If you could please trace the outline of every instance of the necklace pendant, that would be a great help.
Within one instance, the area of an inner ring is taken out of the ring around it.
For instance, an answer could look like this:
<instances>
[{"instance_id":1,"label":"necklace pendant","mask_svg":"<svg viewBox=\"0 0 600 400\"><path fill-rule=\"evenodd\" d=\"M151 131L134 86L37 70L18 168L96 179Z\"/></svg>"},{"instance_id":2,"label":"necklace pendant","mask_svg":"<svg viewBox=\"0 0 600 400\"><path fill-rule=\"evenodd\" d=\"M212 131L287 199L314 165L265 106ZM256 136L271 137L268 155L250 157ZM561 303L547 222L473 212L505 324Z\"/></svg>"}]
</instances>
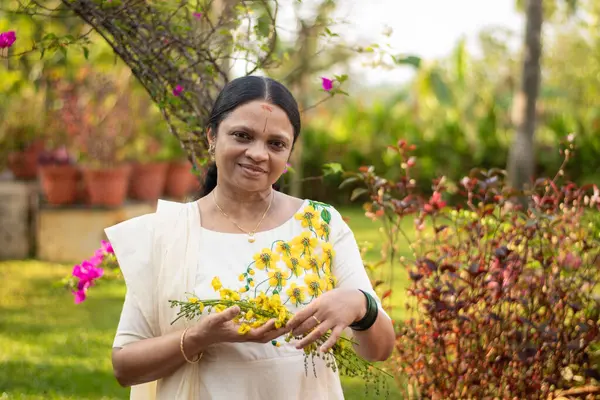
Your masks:
<instances>
[{"instance_id":1,"label":"necklace pendant","mask_svg":"<svg viewBox=\"0 0 600 400\"><path fill-rule=\"evenodd\" d=\"M254 243L255 241L255 239L253 235L249 235L248 240L249 243Z\"/></svg>"}]
</instances>

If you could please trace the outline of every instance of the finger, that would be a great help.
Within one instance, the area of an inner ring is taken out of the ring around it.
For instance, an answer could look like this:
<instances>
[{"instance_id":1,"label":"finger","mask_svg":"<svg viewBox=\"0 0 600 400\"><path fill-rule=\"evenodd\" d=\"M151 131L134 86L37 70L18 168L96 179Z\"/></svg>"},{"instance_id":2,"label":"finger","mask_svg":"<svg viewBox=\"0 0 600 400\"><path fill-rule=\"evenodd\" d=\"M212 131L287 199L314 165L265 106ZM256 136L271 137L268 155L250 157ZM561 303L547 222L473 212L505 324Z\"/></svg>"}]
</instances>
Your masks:
<instances>
[{"instance_id":1,"label":"finger","mask_svg":"<svg viewBox=\"0 0 600 400\"><path fill-rule=\"evenodd\" d=\"M222 311L222 312L215 315L215 322L219 324L225 323L225 322L233 320L240 312L240 308L236 305L228 308Z\"/></svg>"},{"instance_id":2,"label":"finger","mask_svg":"<svg viewBox=\"0 0 600 400\"><path fill-rule=\"evenodd\" d=\"M289 329L293 331L297 327L303 323L306 319L315 314L318 308L318 299L316 299L303 309L298 312L290 319L286 325Z\"/></svg>"},{"instance_id":3,"label":"finger","mask_svg":"<svg viewBox=\"0 0 600 400\"><path fill-rule=\"evenodd\" d=\"M297 343L296 348L300 349L304 348L317 340L325 334L329 329L333 327L333 324L326 321L320 324L309 334L304 338Z\"/></svg>"},{"instance_id":4,"label":"finger","mask_svg":"<svg viewBox=\"0 0 600 400\"><path fill-rule=\"evenodd\" d=\"M314 318L318 318L314 315L315 314L308 316L308 318L302 322L299 326L292 331L293 335L296 336L302 336L306 334L319 325L319 322Z\"/></svg>"},{"instance_id":5,"label":"finger","mask_svg":"<svg viewBox=\"0 0 600 400\"><path fill-rule=\"evenodd\" d=\"M273 329L275 324L276 319L272 319L258 328L254 328L249 331L248 334L249 339L252 340L260 341L260 340L265 334Z\"/></svg>"},{"instance_id":6,"label":"finger","mask_svg":"<svg viewBox=\"0 0 600 400\"><path fill-rule=\"evenodd\" d=\"M329 337L325 343L321 346L320 351L324 353L330 350L335 344L341 335L344 329L343 326L337 325L332 331Z\"/></svg>"},{"instance_id":7,"label":"finger","mask_svg":"<svg viewBox=\"0 0 600 400\"><path fill-rule=\"evenodd\" d=\"M261 342L263 343L267 343L273 340L278 338L283 335L285 335L288 331L289 333L289 329L285 327L283 327L278 329L271 332L269 332L262 338Z\"/></svg>"}]
</instances>

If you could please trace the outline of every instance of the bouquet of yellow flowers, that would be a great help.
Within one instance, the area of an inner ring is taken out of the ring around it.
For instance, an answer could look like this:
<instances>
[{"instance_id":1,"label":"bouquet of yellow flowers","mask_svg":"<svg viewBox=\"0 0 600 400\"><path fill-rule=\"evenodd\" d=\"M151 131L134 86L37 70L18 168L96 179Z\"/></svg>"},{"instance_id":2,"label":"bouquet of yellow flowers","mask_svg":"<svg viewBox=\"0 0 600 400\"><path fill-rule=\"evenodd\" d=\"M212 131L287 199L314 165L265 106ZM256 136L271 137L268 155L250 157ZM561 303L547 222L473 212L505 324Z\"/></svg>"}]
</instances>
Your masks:
<instances>
[{"instance_id":1,"label":"bouquet of yellow flowers","mask_svg":"<svg viewBox=\"0 0 600 400\"><path fill-rule=\"evenodd\" d=\"M233 320L239 327L238 331L240 335L247 334L251 329L260 327L271 320L276 320L275 328L283 327L294 316L282 301L278 291L274 290L270 296L261 291L251 298L242 298L240 292L222 287L219 277L213 277L212 286L215 291L219 293L219 299L202 300L190 293L186 301L170 300L171 306L180 308L174 323L181 318L192 320L198 318L205 312L221 312L230 307L239 306L240 312ZM313 370L316 378L315 357L321 358L326 362L326 366L334 371L339 371L343 375L354 377L361 377L365 382L365 388L368 392L369 387L374 386L377 395L389 396L389 388L385 376L392 377L390 374L366 361L356 354L352 345L356 343L342 335L333 347L325 353L321 353L318 348L329 339L331 331L322 336L322 337L304 348L306 373L308 373L308 360L312 360ZM288 301L299 295L301 288L292 286L287 291ZM291 331L283 338L286 342L302 339L303 336L294 336ZM272 345L279 347L282 343L273 339ZM247 288L242 288L241 293L247 292Z\"/></svg>"}]
</instances>

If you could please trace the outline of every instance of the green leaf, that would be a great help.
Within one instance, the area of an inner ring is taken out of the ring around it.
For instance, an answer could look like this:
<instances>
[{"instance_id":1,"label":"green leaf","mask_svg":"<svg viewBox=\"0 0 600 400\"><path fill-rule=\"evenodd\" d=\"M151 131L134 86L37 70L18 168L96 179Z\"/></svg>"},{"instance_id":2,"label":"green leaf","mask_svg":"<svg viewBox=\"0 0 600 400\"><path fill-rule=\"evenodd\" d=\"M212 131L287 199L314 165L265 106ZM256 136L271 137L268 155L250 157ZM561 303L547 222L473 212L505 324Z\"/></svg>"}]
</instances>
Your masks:
<instances>
[{"instance_id":1,"label":"green leaf","mask_svg":"<svg viewBox=\"0 0 600 400\"><path fill-rule=\"evenodd\" d=\"M329 175L334 175L339 173L343 173L343 167L338 163L326 163L328 164L324 164L324 173L326 176Z\"/></svg>"},{"instance_id":2,"label":"green leaf","mask_svg":"<svg viewBox=\"0 0 600 400\"><path fill-rule=\"evenodd\" d=\"M89 57L89 49L87 47L83 47L83 48L84 57L87 61Z\"/></svg>"},{"instance_id":3,"label":"green leaf","mask_svg":"<svg viewBox=\"0 0 600 400\"><path fill-rule=\"evenodd\" d=\"M420 57L414 56L392 56L393 61L398 65L410 65L418 69L420 66L422 61Z\"/></svg>"},{"instance_id":4,"label":"green leaf","mask_svg":"<svg viewBox=\"0 0 600 400\"><path fill-rule=\"evenodd\" d=\"M356 177L354 176L346 179L339 185L339 189L342 189L348 186L353 183L357 182L360 180Z\"/></svg>"},{"instance_id":5,"label":"green leaf","mask_svg":"<svg viewBox=\"0 0 600 400\"><path fill-rule=\"evenodd\" d=\"M355 189L354 189L351 195L350 200L353 201L355 200L362 195L369 192L368 191L366 188L357 188Z\"/></svg>"},{"instance_id":6,"label":"green leaf","mask_svg":"<svg viewBox=\"0 0 600 400\"><path fill-rule=\"evenodd\" d=\"M321 218L328 224L330 223L331 219L331 214L327 209L323 209L321 213Z\"/></svg>"}]
</instances>

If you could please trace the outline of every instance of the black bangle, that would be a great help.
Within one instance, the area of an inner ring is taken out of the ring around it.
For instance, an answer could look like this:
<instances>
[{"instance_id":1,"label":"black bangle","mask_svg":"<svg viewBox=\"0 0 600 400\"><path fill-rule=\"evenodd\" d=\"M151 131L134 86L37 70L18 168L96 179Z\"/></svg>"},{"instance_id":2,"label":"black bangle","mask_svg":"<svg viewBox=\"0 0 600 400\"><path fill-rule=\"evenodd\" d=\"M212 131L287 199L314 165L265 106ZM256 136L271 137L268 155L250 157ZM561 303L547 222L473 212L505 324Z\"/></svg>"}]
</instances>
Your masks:
<instances>
[{"instance_id":1,"label":"black bangle","mask_svg":"<svg viewBox=\"0 0 600 400\"><path fill-rule=\"evenodd\" d=\"M375 322L377 318L378 314L378 306L376 301L373 296L363 290L359 289L365 296L367 301L367 310L365 316L360 320L349 325L352 330L359 331L364 331L369 329Z\"/></svg>"}]
</instances>

